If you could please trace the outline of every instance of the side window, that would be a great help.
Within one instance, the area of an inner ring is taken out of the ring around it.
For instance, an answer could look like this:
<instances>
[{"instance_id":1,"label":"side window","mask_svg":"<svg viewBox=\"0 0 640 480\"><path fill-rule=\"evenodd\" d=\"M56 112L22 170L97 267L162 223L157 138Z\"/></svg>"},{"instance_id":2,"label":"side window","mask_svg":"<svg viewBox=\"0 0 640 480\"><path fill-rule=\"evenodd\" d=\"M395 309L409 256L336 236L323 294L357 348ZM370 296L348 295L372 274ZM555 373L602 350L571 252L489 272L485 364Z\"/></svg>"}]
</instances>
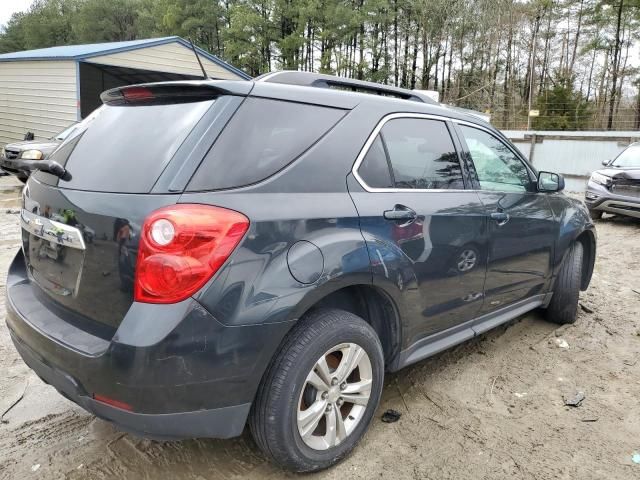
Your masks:
<instances>
[{"instance_id":1,"label":"side window","mask_svg":"<svg viewBox=\"0 0 640 480\"><path fill-rule=\"evenodd\" d=\"M208 153L187 187L187 191L213 190L240 187L261 181L271 176L291 163L307 150L340 120L346 114L343 110L306 104L258 98L248 98L233 116Z\"/></svg>"},{"instance_id":2,"label":"side window","mask_svg":"<svg viewBox=\"0 0 640 480\"><path fill-rule=\"evenodd\" d=\"M472 159L481 189L486 190L509 192L518 192L535 191L534 184L525 165L505 144L487 132L476 128L460 125L463 134Z\"/></svg>"},{"instance_id":3,"label":"side window","mask_svg":"<svg viewBox=\"0 0 640 480\"><path fill-rule=\"evenodd\" d=\"M381 130L381 136L386 146L390 161L395 188L412 189L464 189L461 165L448 129L445 122L437 120L409 118L400 118L388 121Z\"/></svg>"},{"instance_id":4,"label":"side window","mask_svg":"<svg viewBox=\"0 0 640 480\"><path fill-rule=\"evenodd\" d=\"M358 173L362 179L369 187L378 188L389 188L393 187L389 166L383 144L380 135L378 135L366 154L360 167Z\"/></svg>"}]
</instances>

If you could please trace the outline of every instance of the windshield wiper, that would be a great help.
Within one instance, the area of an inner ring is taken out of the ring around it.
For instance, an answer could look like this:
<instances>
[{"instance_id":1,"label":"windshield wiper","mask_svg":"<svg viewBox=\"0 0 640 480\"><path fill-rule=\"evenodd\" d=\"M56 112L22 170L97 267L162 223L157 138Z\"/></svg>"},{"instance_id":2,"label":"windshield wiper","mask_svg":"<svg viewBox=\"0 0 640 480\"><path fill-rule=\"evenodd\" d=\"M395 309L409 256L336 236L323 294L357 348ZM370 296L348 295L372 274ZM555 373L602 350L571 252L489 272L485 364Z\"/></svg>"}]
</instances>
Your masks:
<instances>
[{"instance_id":1,"label":"windshield wiper","mask_svg":"<svg viewBox=\"0 0 640 480\"><path fill-rule=\"evenodd\" d=\"M61 165L57 162L52 160L15 160L12 165L19 170L28 171L33 171L38 170L52 174L62 179L67 181L71 179L71 174Z\"/></svg>"}]
</instances>

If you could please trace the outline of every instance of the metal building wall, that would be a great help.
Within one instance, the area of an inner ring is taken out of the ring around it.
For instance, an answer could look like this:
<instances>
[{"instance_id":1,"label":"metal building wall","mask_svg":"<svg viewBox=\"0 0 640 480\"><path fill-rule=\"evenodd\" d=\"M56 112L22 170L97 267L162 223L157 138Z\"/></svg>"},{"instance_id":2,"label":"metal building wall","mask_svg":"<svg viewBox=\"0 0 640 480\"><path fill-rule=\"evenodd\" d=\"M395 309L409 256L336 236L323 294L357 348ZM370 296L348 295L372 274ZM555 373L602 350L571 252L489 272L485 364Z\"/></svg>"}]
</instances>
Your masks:
<instances>
[{"instance_id":1,"label":"metal building wall","mask_svg":"<svg viewBox=\"0 0 640 480\"><path fill-rule=\"evenodd\" d=\"M150 70L189 75L201 75L202 73L196 58L192 50L176 41L172 43L109 54L88 58L84 61L99 64ZM200 58L208 75L215 78L237 80L243 80L240 76L218 65L204 57Z\"/></svg>"},{"instance_id":2,"label":"metal building wall","mask_svg":"<svg viewBox=\"0 0 640 480\"><path fill-rule=\"evenodd\" d=\"M0 62L0 145L23 139L25 132L30 131L34 133L36 139L49 138L77 120L77 85L75 61L12 61L8 62Z\"/></svg>"}]
</instances>

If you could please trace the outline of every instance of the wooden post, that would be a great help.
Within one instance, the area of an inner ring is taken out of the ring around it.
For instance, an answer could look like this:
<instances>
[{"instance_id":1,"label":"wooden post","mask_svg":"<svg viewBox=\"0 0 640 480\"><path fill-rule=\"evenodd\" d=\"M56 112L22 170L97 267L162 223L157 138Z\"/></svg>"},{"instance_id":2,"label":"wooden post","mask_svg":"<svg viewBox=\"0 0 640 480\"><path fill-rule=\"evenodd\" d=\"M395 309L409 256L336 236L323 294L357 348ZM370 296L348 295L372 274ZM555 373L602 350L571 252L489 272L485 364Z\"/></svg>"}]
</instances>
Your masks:
<instances>
[{"instance_id":1,"label":"wooden post","mask_svg":"<svg viewBox=\"0 0 640 480\"><path fill-rule=\"evenodd\" d=\"M529 162L532 166L534 162L534 156L536 140L536 134L534 133L532 134L531 135L531 139L529 155Z\"/></svg>"}]
</instances>

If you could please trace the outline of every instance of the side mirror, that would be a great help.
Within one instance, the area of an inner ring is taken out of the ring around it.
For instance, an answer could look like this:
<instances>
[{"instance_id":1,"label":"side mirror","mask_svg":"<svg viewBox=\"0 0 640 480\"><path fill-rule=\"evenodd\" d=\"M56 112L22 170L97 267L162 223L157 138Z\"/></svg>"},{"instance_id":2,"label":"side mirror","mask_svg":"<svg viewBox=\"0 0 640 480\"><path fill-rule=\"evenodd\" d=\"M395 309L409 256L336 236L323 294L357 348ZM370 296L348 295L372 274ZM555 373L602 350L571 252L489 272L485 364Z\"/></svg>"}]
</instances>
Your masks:
<instances>
[{"instance_id":1,"label":"side mirror","mask_svg":"<svg viewBox=\"0 0 640 480\"><path fill-rule=\"evenodd\" d=\"M538 181L537 183L538 191L543 192L558 192L564 190L565 186L565 181L563 176L559 174L545 171L541 171L538 175Z\"/></svg>"},{"instance_id":2,"label":"side mirror","mask_svg":"<svg viewBox=\"0 0 640 480\"><path fill-rule=\"evenodd\" d=\"M24 136L24 141L33 141L35 138L34 133L32 132L27 132Z\"/></svg>"},{"instance_id":3,"label":"side mirror","mask_svg":"<svg viewBox=\"0 0 640 480\"><path fill-rule=\"evenodd\" d=\"M603 160L602 163L603 166L608 166L610 162L610 160Z\"/></svg>"}]
</instances>

